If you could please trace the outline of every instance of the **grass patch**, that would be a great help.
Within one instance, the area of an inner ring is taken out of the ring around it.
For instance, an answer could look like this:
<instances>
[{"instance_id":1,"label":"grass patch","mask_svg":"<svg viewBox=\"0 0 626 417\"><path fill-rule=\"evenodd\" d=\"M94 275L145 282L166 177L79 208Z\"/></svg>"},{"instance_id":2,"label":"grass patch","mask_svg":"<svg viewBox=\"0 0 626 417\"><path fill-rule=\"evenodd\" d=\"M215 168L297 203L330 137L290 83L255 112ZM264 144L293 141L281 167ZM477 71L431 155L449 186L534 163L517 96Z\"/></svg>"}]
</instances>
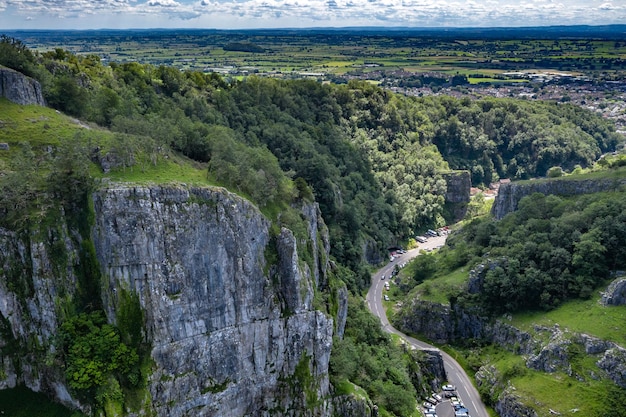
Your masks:
<instances>
[{"instance_id":1,"label":"grass patch","mask_svg":"<svg viewBox=\"0 0 626 417\"><path fill-rule=\"evenodd\" d=\"M513 316L512 325L521 329L529 331L536 325L551 327L557 324L563 329L567 328L572 332L583 333L614 342L622 346L626 346L626 323L624 319L626 315L626 306L612 306L606 307L599 304L599 296L588 300L574 300L565 303L558 308L548 312L541 311L520 313Z\"/></svg>"},{"instance_id":2,"label":"grass patch","mask_svg":"<svg viewBox=\"0 0 626 417\"><path fill-rule=\"evenodd\" d=\"M215 185L215 183L208 178L206 168L201 164L191 161L186 158L179 155L173 155L167 159L161 160L155 165L151 164L147 164L143 167L135 166L131 168L119 169L106 174L100 174L100 178L106 178L118 182L128 182L140 184L167 183L182 183L194 185Z\"/></svg>"},{"instance_id":3,"label":"grass patch","mask_svg":"<svg viewBox=\"0 0 626 417\"><path fill-rule=\"evenodd\" d=\"M522 401L537 411L538 415L543 416L551 415L551 410L558 412L562 416L605 416L607 411L604 402L610 383L606 382L590 380L586 382L580 382L564 374L558 373L550 374L529 370L521 377L513 377L511 381Z\"/></svg>"},{"instance_id":4,"label":"grass patch","mask_svg":"<svg viewBox=\"0 0 626 417\"><path fill-rule=\"evenodd\" d=\"M362 388L346 379L342 379L342 380L335 382L333 386L337 395L353 395L359 398L369 398L367 392Z\"/></svg>"},{"instance_id":5,"label":"grass patch","mask_svg":"<svg viewBox=\"0 0 626 417\"><path fill-rule=\"evenodd\" d=\"M417 295L418 298L422 300L444 304L449 304L448 295L451 294L456 293L465 286L468 278L468 272L466 268L462 267L448 274L433 279L429 279L416 286L409 297L410 298Z\"/></svg>"}]
</instances>

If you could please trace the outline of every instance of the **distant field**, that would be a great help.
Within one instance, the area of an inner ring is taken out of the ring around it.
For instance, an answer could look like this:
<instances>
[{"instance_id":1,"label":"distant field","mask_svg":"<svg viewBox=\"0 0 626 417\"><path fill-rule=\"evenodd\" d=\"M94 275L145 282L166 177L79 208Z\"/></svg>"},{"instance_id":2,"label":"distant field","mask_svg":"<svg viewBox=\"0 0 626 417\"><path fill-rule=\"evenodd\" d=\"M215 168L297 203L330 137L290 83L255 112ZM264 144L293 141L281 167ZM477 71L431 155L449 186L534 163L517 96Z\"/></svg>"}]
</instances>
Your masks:
<instances>
[{"instance_id":1,"label":"distant field","mask_svg":"<svg viewBox=\"0 0 626 417\"><path fill-rule=\"evenodd\" d=\"M25 42L29 46L41 52L62 48L81 55L94 54L109 62L122 62L135 61L157 65L170 65L188 70L211 71L239 75L250 73L296 76L302 72L322 73L330 77L394 71L459 73L470 77L472 83L486 82L488 78L480 80L472 75L499 75L506 72L539 69L592 73L607 72L621 73L626 71L626 39L611 40L594 38L563 39L547 34L545 39L511 38L510 34L500 39L465 33L456 38L449 34L399 33L388 32L372 33L320 31L281 31L136 30L132 31L74 31L68 32L42 31L9 33ZM228 47L233 44L253 45L258 52L242 52ZM503 78L495 77L489 82L502 82Z\"/></svg>"}]
</instances>

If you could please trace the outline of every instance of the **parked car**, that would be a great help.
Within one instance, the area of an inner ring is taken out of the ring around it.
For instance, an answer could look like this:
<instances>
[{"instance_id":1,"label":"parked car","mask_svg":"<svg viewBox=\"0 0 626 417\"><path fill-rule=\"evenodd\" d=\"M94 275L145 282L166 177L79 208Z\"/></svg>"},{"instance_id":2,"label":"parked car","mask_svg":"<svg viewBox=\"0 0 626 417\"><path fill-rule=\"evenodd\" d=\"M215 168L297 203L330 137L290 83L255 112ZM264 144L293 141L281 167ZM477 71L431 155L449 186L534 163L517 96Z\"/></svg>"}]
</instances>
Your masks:
<instances>
[{"instance_id":1,"label":"parked car","mask_svg":"<svg viewBox=\"0 0 626 417\"><path fill-rule=\"evenodd\" d=\"M434 393L430 396L434 399L439 402L441 402L443 400L441 396L435 393Z\"/></svg>"},{"instance_id":2,"label":"parked car","mask_svg":"<svg viewBox=\"0 0 626 417\"><path fill-rule=\"evenodd\" d=\"M445 385L442 387L443 391L456 391L456 387L453 385L447 384L449 385Z\"/></svg>"},{"instance_id":3,"label":"parked car","mask_svg":"<svg viewBox=\"0 0 626 417\"><path fill-rule=\"evenodd\" d=\"M388 295L385 294L383 297L385 301L389 301L389 299Z\"/></svg>"}]
</instances>

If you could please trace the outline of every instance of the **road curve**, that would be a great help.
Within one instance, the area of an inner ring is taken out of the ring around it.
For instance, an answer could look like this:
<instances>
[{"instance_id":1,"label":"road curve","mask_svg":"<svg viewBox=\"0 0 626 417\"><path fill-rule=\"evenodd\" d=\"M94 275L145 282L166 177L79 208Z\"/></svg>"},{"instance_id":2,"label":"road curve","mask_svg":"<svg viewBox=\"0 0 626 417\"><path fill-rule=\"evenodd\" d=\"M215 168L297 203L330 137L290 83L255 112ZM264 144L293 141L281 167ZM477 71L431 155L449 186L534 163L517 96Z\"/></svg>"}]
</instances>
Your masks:
<instances>
[{"instance_id":1,"label":"road curve","mask_svg":"<svg viewBox=\"0 0 626 417\"><path fill-rule=\"evenodd\" d=\"M386 331L400 336L410 344L419 349L429 349L440 350L429 344L408 336L391 326L386 315L382 301L384 290L384 284L390 277L395 266L406 262L419 255L420 251L432 249L439 247L445 243L446 236L431 237L426 243L420 243L418 248L406 252L387 264L372 276L372 283L366 297L366 303L371 312L380 319L382 327ZM440 351L449 383L456 386L458 395L469 411L470 417L489 417L487 410L471 380L460 365L447 353Z\"/></svg>"}]
</instances>

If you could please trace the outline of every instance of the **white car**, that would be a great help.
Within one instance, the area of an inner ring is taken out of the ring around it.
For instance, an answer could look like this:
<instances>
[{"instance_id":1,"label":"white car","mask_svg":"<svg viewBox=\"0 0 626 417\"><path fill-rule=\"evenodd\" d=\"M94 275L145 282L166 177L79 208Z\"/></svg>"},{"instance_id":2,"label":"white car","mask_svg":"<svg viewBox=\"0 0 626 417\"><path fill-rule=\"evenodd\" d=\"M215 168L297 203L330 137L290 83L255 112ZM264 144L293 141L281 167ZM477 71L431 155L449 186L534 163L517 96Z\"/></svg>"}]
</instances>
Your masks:
<instances>
[{"instance_id":1,"label":"white car","mask_svg":"<svg viewBox=\"0 0 626 417\"><path fill-rule=\"evenodd\" d=\"M443 391L456 391L456 387L453 385L447 384L449 385L445 385L442 387Z\"/></svg>"},{"instance_id":2,"label":"white car","mask_svg":"<svg viewBox=\"0 0 626 417\"><path fill-rule=\"evenodd\" d=\"M389 301L389 299L388 295L385 294L383 297L385 301Z\"/></svg>"},{"instance_id":3,"label":"white car","mask_svg":"<svg viewBox=\"0 0 626 417\"><path fill-rule=\"evenodd\" d=\"M441 402L443 400L441 396L435 393L434 393L430 396L434 399L439 402Z\"/></svg>"}]
</instances>

